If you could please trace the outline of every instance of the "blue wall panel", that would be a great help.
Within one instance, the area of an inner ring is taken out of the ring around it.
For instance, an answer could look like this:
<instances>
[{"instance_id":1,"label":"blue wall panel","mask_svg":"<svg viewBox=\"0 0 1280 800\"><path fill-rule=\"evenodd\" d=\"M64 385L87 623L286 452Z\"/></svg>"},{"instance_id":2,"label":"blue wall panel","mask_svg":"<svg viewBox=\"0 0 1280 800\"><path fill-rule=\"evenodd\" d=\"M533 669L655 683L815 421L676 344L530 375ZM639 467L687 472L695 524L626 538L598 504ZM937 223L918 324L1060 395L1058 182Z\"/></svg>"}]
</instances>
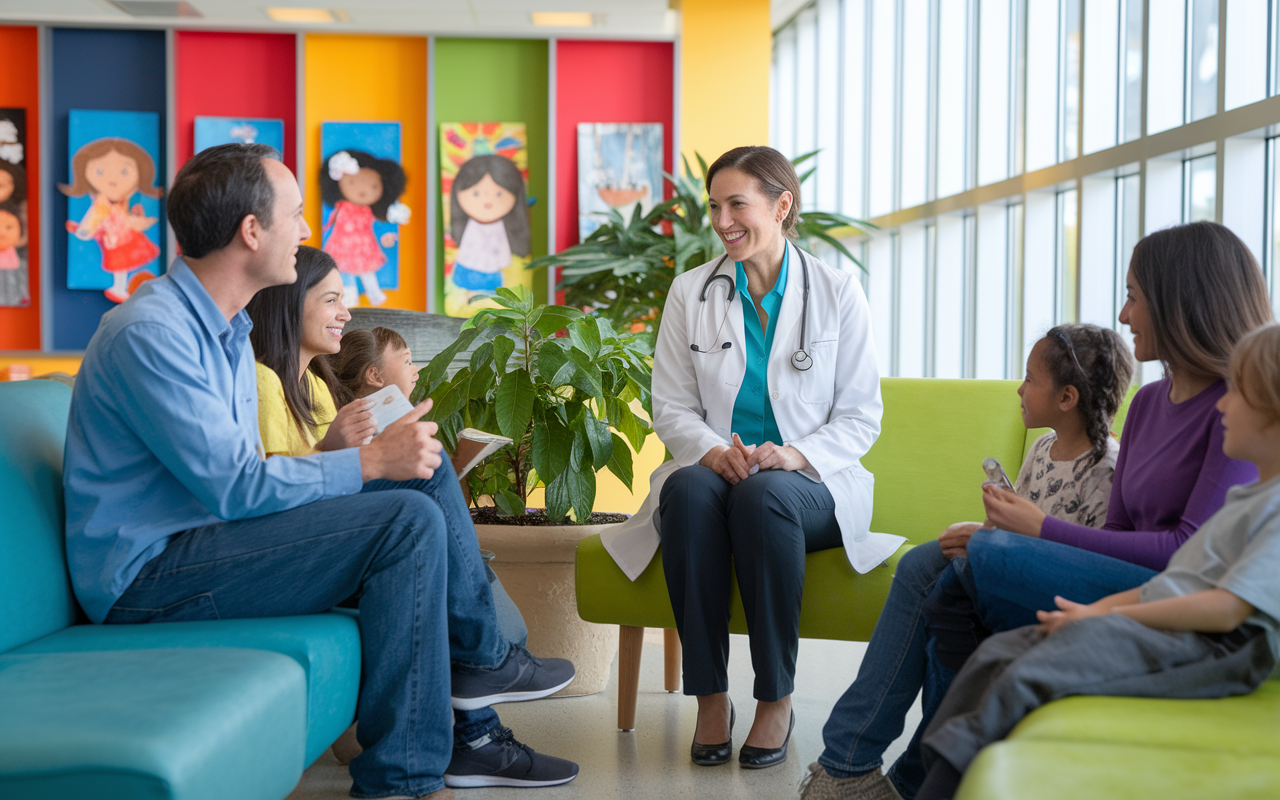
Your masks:
<instances>
[{"instance_id":1,"label":"blue wall panel","mask_svg":"<svg viewBox=\"0 0 1280 800\"><path fill-rule=\"evenodd\" d=\"M92 109L157 112L160 116L161 150L157 184L165 183L168 153L164 152L166 99L165 33L161 31L55 29L52 33L52 145L49 156L55 183L69 182L68 113L71 109ZM52 303L53 349L58 350L81 350L86 346L102 315L115 306L101 291L66 289L68 245L64 224L67 219L68 199L53 185L44 188L52 199ZM166 230L162 202L160 230ZM167 264L168 254L162 252L161 261Z\"/></svg>"}]
</instances>

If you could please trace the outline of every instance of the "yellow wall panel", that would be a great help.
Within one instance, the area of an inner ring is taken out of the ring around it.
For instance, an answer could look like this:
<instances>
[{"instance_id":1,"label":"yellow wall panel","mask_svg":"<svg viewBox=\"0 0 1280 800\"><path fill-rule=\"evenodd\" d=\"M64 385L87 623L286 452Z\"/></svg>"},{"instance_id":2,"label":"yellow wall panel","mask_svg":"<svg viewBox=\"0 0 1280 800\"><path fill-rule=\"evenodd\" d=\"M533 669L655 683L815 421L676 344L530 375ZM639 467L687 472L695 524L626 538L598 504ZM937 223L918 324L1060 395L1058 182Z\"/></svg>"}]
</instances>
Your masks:
<instances>
[{"instance_id":1,"label":"yellow wall panel","mask_svg":"<svg viewBox=\"0 0 1280 800\"><path fill-rule=\"evenodd\" d=\"M680 100L681 149L696 169L693 154L698 152L710 163L722 153L739 145L768 145L769 79L771 57L770 0L682 0Z\"/></svg>"},{"instance_id":2,"label":"yellow wall panel","mask_svg":"<svg viewBox=\"0 0 1280 800\"><path fill-rule=\"evenodd\" d=\"M426 193L434 183L427 174L427 40L422 37L353 36L309 33L305 38L304 94L305 100L305 144L303 160L306 217L314 232L308 244L320 247L321 203L318 180L322 154L319 146L322 121L400 121L402 128L402 163L408 180L402 200L413 212L409 223L400 227L400 281L398 290L388 290L385 307L426 311L427 271L426 227L428 219Z\"/></svg>"}]
</instances>

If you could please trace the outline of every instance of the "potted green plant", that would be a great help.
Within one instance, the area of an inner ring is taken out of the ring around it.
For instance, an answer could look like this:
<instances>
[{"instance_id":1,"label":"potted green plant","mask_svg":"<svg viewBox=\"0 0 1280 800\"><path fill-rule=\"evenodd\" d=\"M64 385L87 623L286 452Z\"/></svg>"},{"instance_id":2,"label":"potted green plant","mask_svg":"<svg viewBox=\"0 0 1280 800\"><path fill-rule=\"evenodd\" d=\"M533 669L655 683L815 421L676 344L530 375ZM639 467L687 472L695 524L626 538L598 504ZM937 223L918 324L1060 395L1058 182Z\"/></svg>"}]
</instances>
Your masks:
<instances>
[{"instance_id":1,"label":"potted green plant","mask_svg":"<svg viewBox=\"0 0 1280 800\"><path fill-rule=\"evenodd\" d=\"M675 276L713 259L724 250L710 222L704 188L707 164L699 154L694 154L701 171L696 175L685 157L681 177L664 173L674 195L642 216L638 206L629 220L614 210L607 211L606 221L584 241L559 252L534 259L528 268L562 268L558 288L564 292L566 303L572 307L593 309L594 313L608 318L617 330L639 329L656 335L668 289ZM833 212L802 211L797 227L797 240L809 250L822 241L862 268L862 264L839 238L877 228L873 224ZM797 157L791 162L798 167L816 155L818 150ZM799 175L802 184L814 173L814 167Z\"/></svg>"},{"instance_id":2,"label":"potted green plant","mask_svg":"<svg viewBox=\"0 0 1280 800\"><path fill-rule=\"evenodd\" d=\"M421 373L413 398L431 397L434 403L430 416L440 427L440 437L452 452L465 428L500 434L512 440L466 473L472 498L492 498L493 508L476 509L481 546L498 554L492 566L525 617L532 652L575 660L579 677L566 693L587 694L604 690L617 644L617 628L584 623L578 615L572 587L574 551L579 541L626 517L593 514L597 470L610 469L629 490L633 486L632 450L639 451L652 427L630 407L637 401L647 413L651 408L651 348L640 334L615 331L608 319L563 306L536 304L527 288L499 289L494 300L502 307L482 310L467 322L458 338L435 357ZM455 355L473 347L469 363L451 376L446 372ZM529 511L528 496L538 487L544 488L545 510Z\"/></svg>"}]
</instances>

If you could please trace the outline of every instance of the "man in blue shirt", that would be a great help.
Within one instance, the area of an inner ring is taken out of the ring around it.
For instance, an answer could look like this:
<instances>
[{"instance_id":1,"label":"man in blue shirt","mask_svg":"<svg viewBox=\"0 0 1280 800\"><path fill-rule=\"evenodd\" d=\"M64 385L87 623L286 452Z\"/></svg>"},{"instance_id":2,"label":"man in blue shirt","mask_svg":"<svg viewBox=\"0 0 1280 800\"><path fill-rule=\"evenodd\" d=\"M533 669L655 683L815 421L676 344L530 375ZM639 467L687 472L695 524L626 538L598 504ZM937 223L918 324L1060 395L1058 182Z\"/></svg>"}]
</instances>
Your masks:
<instances>
[{"instance_id":1,"label":"man in blue shirt","mask_svg":"<svg viewBox=\"0 0 1280 800\"><path fill-rule=\"evenodd\" d=\"M177 175L166 206L182 253L166 276L144 284L127 302L105 315L87 349L72 398L64 467L68 562L76 595L93 623L135 623L315 614L358 597L364 672L358 705L359 739L365 752L351 764L354 797L448 797L445 776L462 776L456 785L548 785L573 779L577 765L525 749L488 711L484 731L456 751L451 708L475 711L496 702L545 697L572 681L573 666L562 660L539 661L501 638L476 540L458 533L470 520L452 468L442 457L434 423L417 422L431 408L428 400L363 447L292 458L264 458L258 427L256 377L245 306L259 289L296 281L295 250L310 235L297 182L274 149L261 145L225 145L198 153Z\"/></svg>"}]
</instances>

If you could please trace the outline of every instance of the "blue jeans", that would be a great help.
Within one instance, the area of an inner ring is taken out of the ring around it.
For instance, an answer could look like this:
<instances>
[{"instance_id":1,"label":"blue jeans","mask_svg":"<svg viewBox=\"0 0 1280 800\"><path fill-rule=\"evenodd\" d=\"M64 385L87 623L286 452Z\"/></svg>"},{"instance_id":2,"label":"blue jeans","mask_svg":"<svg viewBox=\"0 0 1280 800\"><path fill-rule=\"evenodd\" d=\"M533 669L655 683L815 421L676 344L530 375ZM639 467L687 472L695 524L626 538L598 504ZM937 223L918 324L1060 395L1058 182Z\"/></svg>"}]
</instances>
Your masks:
<instances>
[{"instance_id":1,"label":"blue jeans","mask_svg":"<svg viewBox=\"0 0 1280 800\"><path fill-rule=\"evenodd\" d=\"M937 651L948 668L956 670L988 635L1037 623L1036 610L1056 610L1055 595L1080 603L1091 603L1109 595L1140 586L1157 573L1149 568L1072 546L999 530L977 530L967 544L967 559L957 559L940 580L925 605L928 632L938 639Z\"/></svg>"},{"instance_id":2,"label":"blue jeans","mask_svg":"<svg viewBox=\"0 0 1280 800\"><path fill-rule=\"evenodd\" d=\"M205 526L174 535L165 551L147 563L107 616L107 624L283 616L323 612L352 597L359 602L363 667L358 705L358 738L365 751L351 763L352 795L364 798L426 794L440 789L454 748L454 720L450 704L450 663L483 667L500 666L510 649L496 622L493 598L467 508L447 458L429 481L370 482L361 494L324 500L277 514ZM469 718L463 722L474 739L477 723L497 727L497 715L488 709L489 720Z\"/></svg>"},{"instance_id":3,"label":"blue jeans","mask_svg":"<svg viewBox=\"0 0 1280 800\"><path fill-rule=\"evenodd\" d=\"M880 768L885 750L903 733L906 715L919 692L923 691L924 720L907 749L886 774L903 797L911 798L925 776L919 745L924 728L944 696L946 689L926 682L926 639L921 606L949 562L935 540L912 548L900 560L885 604L854 682L836 704L823 730L825 749L818 760L833 777L850 777Z\"/></svg>"}]
</instances>

